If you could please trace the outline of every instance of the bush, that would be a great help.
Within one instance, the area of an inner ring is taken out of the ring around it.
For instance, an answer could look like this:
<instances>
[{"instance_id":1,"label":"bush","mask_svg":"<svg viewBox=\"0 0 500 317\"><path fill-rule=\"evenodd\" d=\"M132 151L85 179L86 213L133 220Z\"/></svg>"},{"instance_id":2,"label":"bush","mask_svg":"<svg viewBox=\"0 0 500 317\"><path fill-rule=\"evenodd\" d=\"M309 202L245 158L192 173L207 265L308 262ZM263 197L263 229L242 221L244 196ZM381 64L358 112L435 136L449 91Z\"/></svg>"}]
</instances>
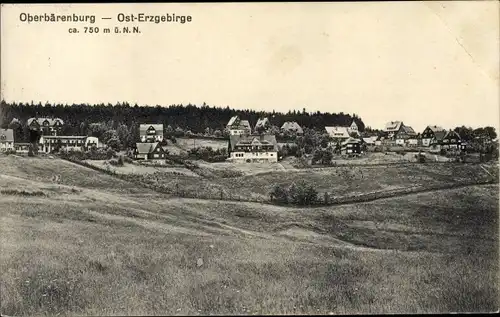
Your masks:
<instances>
[{"instance_id":1,"label":"bush","mask_svg":"<svg viewBox=\"0 0 500 317\"><path fill-rule=\"evenodd\" d=\"M4 153L7 155L16 154L16 150L11 149L7 149Z\"/></svg>"},{"instance_id":2,"label":"bush","mask_svg":"<svg viewBox=\"0 0 500 317\"><path fill-rule=\"evenodd\" d=\"M106 159L111 159L116 156L116 153L114 149L110 148L109 147L106 151Z\"/></svg>"},{"instance_id":3,"label":"bush","mask_svg":"<svg viewBox=\"0 0 500 317\"><path fill-rule=\"evenodd\" d=\"M310 205L315 204L318 200L318 193L312 184L308 184L302 180L297 183L292 183L289 187L284 187L278 184L274 186L270 194L271 201L283 204L289 204L289 203L301 206Z\"/></svg>"},{"instance_id":4,"label":"bush","mask_svg":"<svg viewBox=\"0 0 500 317\"><path fill-rule=\"evenodd\" d=\"M426 161L426 156L424 154L418 153L420 154L416 154L415 157L419 163L425 163Z\"/></svg>"}]
</instances>

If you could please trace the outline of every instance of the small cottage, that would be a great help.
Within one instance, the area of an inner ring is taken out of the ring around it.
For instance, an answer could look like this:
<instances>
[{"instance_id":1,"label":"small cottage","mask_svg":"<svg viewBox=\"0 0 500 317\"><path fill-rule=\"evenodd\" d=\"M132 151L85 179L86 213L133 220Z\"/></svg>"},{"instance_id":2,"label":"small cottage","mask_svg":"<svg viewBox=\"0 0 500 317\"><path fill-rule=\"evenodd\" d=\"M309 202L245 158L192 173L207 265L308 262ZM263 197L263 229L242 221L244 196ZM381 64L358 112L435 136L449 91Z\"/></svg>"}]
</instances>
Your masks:
<instances>
[{"instance_id":1,"label":"small cottage","mask_svg":"<svg viewBox=\"0 0 500 317\"><path fill-rule=\"evenodd\" d=\"M136 160L147 160L166 159L166 153L164 149L159 142L149 143L151 142L146 142L142 143L137 143L133 153Z\"/></svg>"},{"instance_id":2,"label":"small cottage","mask_svg":"<svg viewBox=\"0 0 500 317\"><path fill-rule=\"evenodd\" d=\"M13 129L0 129L0 152L6 152L4 151L14 150L14 133Z\"/></svg>"},{"instance_id":3,"label":"small cottage","mask_svg":"<svg viewBox=\"0 0 500 317\"><path fill-rule=\"evenodd\" d=\"M350 138L341 143L341 154L346 155L352 156L352 155L356 156L361 154L361 141L358 139L350 137Z\"/></svg>"}]
</instances>

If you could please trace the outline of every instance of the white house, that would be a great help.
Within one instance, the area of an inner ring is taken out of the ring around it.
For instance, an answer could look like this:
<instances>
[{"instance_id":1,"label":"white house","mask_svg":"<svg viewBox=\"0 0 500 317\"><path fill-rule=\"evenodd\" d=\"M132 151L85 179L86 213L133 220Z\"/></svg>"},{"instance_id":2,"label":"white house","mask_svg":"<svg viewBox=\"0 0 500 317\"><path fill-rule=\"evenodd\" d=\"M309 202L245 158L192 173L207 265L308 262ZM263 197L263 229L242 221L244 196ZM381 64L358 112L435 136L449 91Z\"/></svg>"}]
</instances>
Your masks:
<instances>
[{"instance_id":1,"label":"white house","mask_svg":"<svg viewBox=\"0 0 500 317\"><path fill-rule=\"evenodd\" d=\"M242 120L237 116L233 116L229 121L226 127L227 131L228 130L230 135L247 135L251 134L252 129L248 120Z\"/></svg>"},{"instance_id":2,"label":"white house","mask_svg":"<svg viewBox=\"0 0 500 317\"><path fill-rule=\"evenodd\" d=\"M351 124L348 128L348 130L349 134L354 133L357 135L359 135L359 131L358 126L355 122L354 119Z\"/></svg>"},{"instance_id":3,"label":"white house","mask_svg":"<svg viewBox=\"0 0 500 317\"><path fill-rule=\"evenodd\" d=\"M140 136L141 142L145 143L148 142L159 142L163 141L164 136L163 129L163 124L140 124Z\"/></svg>"},{"instance_id":4,"label":"white house","mask_svg":"<svg viewBox=\"0 0 500 317\"><path fill-rule=\"evenodd\" d=\"M249 163L254 162L278 162L278 148L275 136L273 135L263 135L256 135L252 136L244 135L231 135L229 142L229 160L233 162L245 162Z\"/></svg>"},{"instance_id":5,"label":"white house","mask_svg":"<svg viewBox=\"0 0 500 317\"><path fill-rule=\"evenodd\" d=\"M89 148L94 144L99 147L98 139L94 137L80 136L59 136L45 135L40 137L39 144L39 152L49 153L53 151L64 150L69 150L82 151Z\"/></svg>"},{"instance_id":6,"label":"white house","mask_svg":"<svg viewBox=\"0 0 500 317\"><path fill-rule=\"evenodd\" d=\"M99 139L96 137L92 137L90 136L86 138L84 146L87 149L92 148L90 147L95 146L96 148L100 148L101 146L100 142L99 144Z\"/></svg>"},{"instance_id":7,"label":"white house","mask_svg":"<svg viewBox=\"0 0 500 317\"><path fill-rule=\"evenodd\" d=\"M13 129L0 129L0 151L3 152L10 150L14 150L14 133Z\"/></svg>"}]
</instances>

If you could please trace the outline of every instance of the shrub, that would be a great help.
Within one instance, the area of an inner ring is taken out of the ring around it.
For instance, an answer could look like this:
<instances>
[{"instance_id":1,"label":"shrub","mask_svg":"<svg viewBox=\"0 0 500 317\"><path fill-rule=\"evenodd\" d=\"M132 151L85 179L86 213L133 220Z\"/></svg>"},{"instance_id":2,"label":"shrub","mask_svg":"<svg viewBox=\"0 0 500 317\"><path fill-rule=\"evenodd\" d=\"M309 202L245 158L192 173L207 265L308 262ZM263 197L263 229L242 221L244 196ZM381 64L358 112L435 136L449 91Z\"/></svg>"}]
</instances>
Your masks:
<instances>
[{"instance_id":1,"label":"shrub","mask_svg":"<svg viewBox=\"0 0 500 317\"><path fill-rule=\"evenodd\" d=\"M112 159L115 155L116 157L116 153L115 150L111 149L113 148L108 148L106 151L106 158L108 159Z\"/></svg>"},{"instance_id":2,"label":"shrub","mask_svg":"<svg viewBox=\"0 0 500 317\"><path fill-rule=\"evenodd\" d=\"M425 163L426 161L426 159L425 154L418 153L420 154L416 154L415 157L419 163Z\"/></svg>"},{"instance_id":3,"label":"shrub","mask_svg":"<svg viewBox=\"0 0 500 317\"><path fill-rule=\"evenodd\" d=\"M7 149L4 153L7 155L16 154L16 151L12 149Z\"/></svg>"},{"instance_id":4,"label":"shrub","mask_svg":"<svg viewBox=\"0 0 500 317\"><path fill-rule=\"evenodd\" d=\"M303 181L299 181L298 183L293 183L287 187L283 187L278 184L274 186L270 194L271 201L284 204L288 204L289 203L302 206L307 205L312 205L318 201L318 193L312 184L309 184Z\"/></svg>"}]
</instances>

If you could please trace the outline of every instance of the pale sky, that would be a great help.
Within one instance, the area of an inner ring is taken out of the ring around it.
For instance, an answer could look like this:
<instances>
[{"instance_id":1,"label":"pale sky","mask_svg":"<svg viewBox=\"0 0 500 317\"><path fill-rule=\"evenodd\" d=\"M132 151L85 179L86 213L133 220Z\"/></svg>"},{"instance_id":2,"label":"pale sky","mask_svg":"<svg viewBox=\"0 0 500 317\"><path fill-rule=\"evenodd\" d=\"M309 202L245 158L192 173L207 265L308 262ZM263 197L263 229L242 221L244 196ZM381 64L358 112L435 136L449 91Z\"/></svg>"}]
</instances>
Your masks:
<instances>
[{"instance_id":1,"label":"pale sky","mask_svg":"<svg viewBox=\"0 0 500 317\"><path fill-rule=\"evenodd\" d=\"M495 1L448 1L444 2L313 3L183 4L121 4L3 5L1 11L1 97L7 101L81 103L91 103L126 101L140 105L203 104L244 109L287 111L291 109L300 110L358 114L369 127L382 128L387 121L401 120L420 132L428 125L440 125L449 129L461 124L474 127L490 125L498 129L500 120L499 109L499 3ZM96 24L80 22L38 23L28 24L20 21L20 12L31 13L96 14ZM120 12L131 13L192 15L192 23L118 23L117 16ZM141 34L103 34L103 28L117 26L140 26ZM85 26L100 27L100 34L83 34ZM79 28L80 34L69 34L69 27Z\"/></svg>"}]
</instances>

